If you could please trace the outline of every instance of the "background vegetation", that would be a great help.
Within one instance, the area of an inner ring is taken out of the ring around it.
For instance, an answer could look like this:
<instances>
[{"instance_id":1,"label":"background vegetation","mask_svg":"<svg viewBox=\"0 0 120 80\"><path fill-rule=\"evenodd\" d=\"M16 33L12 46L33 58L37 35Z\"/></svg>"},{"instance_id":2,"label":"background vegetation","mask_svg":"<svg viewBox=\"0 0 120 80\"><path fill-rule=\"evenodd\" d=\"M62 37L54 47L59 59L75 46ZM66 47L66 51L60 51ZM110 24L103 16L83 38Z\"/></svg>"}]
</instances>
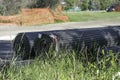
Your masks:
<instances>
[{"instance_id":1,"label":"background vegetation","mask_svg":"<svg viewBox=\"0 0 120 80\"><path fill-rule=\"evenodd\" d=\"M104 10L111 5L119 2L119 0L63 0L66 1L67 7L66 5L66 9L68 9L72 7L78 7L82 9L80 10Z\"/></svg>"},{"instance_id":2,"label":"background vegetation","mask_svg":"<svg viewBox=\"0 0 120 80\"><path fill-rule=\"evenodd\" d=\"M104 10L111 5L119 2L119 0L0 0L0 14L3 15L8 15L15 14L19 12L21 8L50 8L55 9L58 4L62 4L65 10L69 10L69 9L78 7L82 10L93 10L91 11L96 10ZM62 3L65 2L64 4Z\"/></svg>"}]
</instances>

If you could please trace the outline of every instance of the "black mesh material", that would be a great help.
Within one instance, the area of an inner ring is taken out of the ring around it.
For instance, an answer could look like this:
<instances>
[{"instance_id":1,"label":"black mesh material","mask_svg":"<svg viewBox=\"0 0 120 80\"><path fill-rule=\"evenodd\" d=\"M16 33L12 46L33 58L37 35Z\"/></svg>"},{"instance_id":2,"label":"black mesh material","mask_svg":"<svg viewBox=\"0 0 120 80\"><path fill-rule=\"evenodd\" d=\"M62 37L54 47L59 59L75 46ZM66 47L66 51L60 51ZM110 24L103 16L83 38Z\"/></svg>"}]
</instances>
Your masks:
<instances>
[{"instance_id":1,"label":"black mesh material","mask_svg":"<svg viewBox=\"0 0 120 80\"><path fill-rule=\"evenodd\" d=\"M0 59L8 60L12 60L14 56L13 52L14 54L14 52L12 48L12 41L0 41Z\"/></svg>"},{"instance_id":2,"label":"black mesh material","mask_svg":"<svg viewBox=\"0 0 120 80\"><path fill-rule=\"evenodd\" d=\"M15 52L16 56L20 56L23 60L24 59L28 58L31 52L32 47L31 46L30 41L31 41L29 37L30 36L28 36L23 33L21 33L17 35L14 41L13 48Z\"/></svg>"},{"instance_id":3,"label":"black mesh material","mask_svg":"<svg viewBox=\"0 0 120 80\"><path fill-rule=\"evenodd\" d=\"M48 52L49 51L51 47L54 47L52 45L54 42L52 38L48 35L44 34L42 34L41 38L36 38L34 42L34 47L35 55L42 57L46 56L46 52L47 54Z\"/></svg>"},{"instance_id":4,"label":"black mesh material","mask_svg":"<svg viewBox=\"0 0 120 80\"><path fill-rule=\"evenodd\" d=\"M42 46L44 42L44 41L49 42L51 43L51 39L52 41L54 40L50 38L51 33L52 35L56 36L57 43L56 41L56 43L53 42L53 44L55 44L55 46L57 46L59 52L61 49L65 49L79 51L82 49L86 48L92 51L95 48L104 47L119 46L120 44L120 30L119 26L110 27L109 25L109 27L95 28L76 29L60 30L47 31L37 32L33 32L19 33L15 39L14 42L14 46L13 46L16 53L16 54L21 55L23 55L23 59L28 59L29 55L33 56L37 51L38 54L40 50L40 53L42 50L46 51L50 50L47 48L50 48L49 43L45 45L47 46ZM19 46L17 45L22 45L22 48L19 50L18 50L19 48L15 46ZM41 36L44 35L44 38ZM44 39L43 43L42 40L42 39ZM25 35L24 36L24 37L21 36ZM22 44L21 42L22 39ZM46 36L48 37L45 37Z\"/></svg>"}]
</instances>

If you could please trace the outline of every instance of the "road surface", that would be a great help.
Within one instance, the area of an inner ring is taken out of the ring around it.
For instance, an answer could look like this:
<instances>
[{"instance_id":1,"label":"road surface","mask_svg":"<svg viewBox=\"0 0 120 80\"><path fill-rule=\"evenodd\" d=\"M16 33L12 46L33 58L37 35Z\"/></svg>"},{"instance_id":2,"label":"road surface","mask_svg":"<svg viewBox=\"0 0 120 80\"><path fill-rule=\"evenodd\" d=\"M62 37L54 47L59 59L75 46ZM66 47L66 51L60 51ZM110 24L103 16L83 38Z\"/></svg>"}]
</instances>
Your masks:
<instances>
[{"instance_id":1,"label":"road surface","mask_svg":"<svg viewBox=\"0 0 120 80\"><path fill-rule=\"evenodd\" d=\"M74 29L89 28L103 27L110 26L118 26L120 25L120 21L115 22L117 21L89 21L87 22L69 22L63 23L49 24L43 25L29 26L18 26L14 24L5 24L7 25L3 24L0 24L0 40L14 40L15 37L18 33L23 32L31 32L36 31L34 32L41 31L56 30L61 30L70 29Z\"/></svg>"}]
</instances>

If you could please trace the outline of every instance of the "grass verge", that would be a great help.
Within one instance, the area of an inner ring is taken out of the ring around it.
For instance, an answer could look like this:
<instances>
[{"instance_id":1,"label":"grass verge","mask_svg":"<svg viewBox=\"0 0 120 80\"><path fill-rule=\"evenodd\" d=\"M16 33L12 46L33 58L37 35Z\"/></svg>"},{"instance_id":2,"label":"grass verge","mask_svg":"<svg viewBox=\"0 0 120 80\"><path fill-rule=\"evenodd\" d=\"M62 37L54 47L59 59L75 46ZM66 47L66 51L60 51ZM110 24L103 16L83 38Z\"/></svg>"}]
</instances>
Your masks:
<instances>
[{"instance_id":1,"label":"grass verge","mask_svg":"<svg viewBox=\"0 0 120 80\"><path fill-rule=\"evenodd\" d=\"M116 63L116 60L120 58L117 58L117 55L112 55L114 54L110 52L109 55L105 56L97 63L96 62L82 61L83 58L84 61L84 56L81 57L81 59L78 59L76 55L75 56L75 52L71 52L63 51L60 55L55 58L51 58L47 57L44 59L43 60L41 59L36 58L36 60L31 64L29 64L25 66L18 66L11 65L11 66L0 73L0 79L3 80L112 80L112 79L117 72L120 72L120 65ZM116 75L115 80L119 80L118 75L117 77ZM110 65L105 65L108 64Z\"/></svg>"},{"instance_id":2,"label":"grass verge","mask_svg":"<svg viewBox=\"0 0 120 80\"><path fill-rule=\"evenodd\" d=\"M102 20L108 20L115 21L119 21L120 19L120 12L107 12L103 11L101 12L97 11L99 12L95 11L97 12L93 11L82 11L80 12L68 12L64 13L69 17L70 22L75 22L88 21Z\"/></svg>"}]
</instances>

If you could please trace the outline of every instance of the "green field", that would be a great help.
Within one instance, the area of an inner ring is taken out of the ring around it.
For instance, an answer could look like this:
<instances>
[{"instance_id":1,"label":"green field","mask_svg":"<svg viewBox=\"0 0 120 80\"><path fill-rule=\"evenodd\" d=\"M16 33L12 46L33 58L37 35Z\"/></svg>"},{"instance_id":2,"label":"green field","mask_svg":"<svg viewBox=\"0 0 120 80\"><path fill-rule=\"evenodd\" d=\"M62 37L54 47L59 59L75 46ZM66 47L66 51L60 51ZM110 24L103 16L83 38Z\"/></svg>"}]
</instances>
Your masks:
<instances>
[{"instance_id":1,"label":"green field","mask_svg":"<svg viewBox=\"0 0 120 80\"><path fill-rule=\"evenodd\" d=\"M94 12L90 11L85 12L87 11L82 11L80 12L73 12L75 13L71 12L65 12L65 14L70 18L68 19L72 22L76 22L87 21L102 20L105 20L118 21L120 20L120 12L107 12L103 11L99 12L92 11Z\"/></svg>"}]
</instances>

